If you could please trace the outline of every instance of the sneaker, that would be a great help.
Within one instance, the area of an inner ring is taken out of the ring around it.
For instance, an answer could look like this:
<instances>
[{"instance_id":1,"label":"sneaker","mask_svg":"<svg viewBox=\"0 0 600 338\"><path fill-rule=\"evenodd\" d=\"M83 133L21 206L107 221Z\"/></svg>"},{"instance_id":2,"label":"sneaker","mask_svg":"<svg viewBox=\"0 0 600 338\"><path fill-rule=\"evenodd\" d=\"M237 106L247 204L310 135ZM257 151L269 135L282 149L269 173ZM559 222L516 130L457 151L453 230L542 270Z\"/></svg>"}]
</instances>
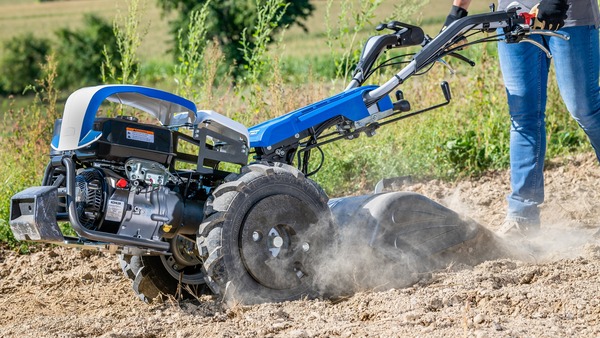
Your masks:
<instances>
[{"instance_id":1,"label":"sneaker","mask_svg":"<svg viewBox=\"0 0 600 338\"><path fill-rule=\"evenodd\" d=\"M516 220L505 220L501 226L496 232L496 234L502 237L515 237L522 238L531 236L538 232L540 228L539 224L520 222Z\"/></svg>"}]
</instances>

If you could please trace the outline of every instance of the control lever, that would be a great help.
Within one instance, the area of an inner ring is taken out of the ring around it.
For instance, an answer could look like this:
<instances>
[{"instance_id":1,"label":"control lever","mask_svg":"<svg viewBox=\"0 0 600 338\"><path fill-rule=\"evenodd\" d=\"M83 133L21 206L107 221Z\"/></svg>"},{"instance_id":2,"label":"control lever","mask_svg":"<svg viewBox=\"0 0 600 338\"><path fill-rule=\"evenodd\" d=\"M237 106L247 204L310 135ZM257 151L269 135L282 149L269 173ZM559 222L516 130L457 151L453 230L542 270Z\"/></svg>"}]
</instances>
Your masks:
<instances>
[{"instance_id":1,"label":"control lever","mask_svg":"<svg viewBox=\"0 0 600 338\"><path fill-rule=\"evenodd\" d=\"M411 107L410 102L404 99L403 99L393 103L393 111L398 112L407 112L411 110Z\"/></svg>"},{"instance_id":2,"label":"control lever","mask_svg":"<svg viewBox=\"0 0 600 338\"><path fill-rule=\"evenodd\" d=\"M445 102L416 111L398 116L384 121L379 123L378 127L404 119L413 116L432 110L436 109L449 104L452 98L450 87L447 81L443 81L440 85L445 99ZM393 103L393 107L394 115L398 113L407 112L411 110L411 105L406 99L402 99L398 101ZM397 98L404 95L401 94L397 94Z\"/></svg>"},{"instance_id":3,"label":"control lever","mask_svg":"<svg viewBox=\"0 0 600 338\"><path fill-rule=\"evenodd\" d=\"M537 30L531 30L529 34L532 35L534 34L547 36L560 38L566 41L570 40L570 36L568 34L564 33L560 33L555 31L545 30L539 30L535 29Z\"/></svg>"},{"instance_id":4,"label":"control lever","mask_svg":"<svg viewBox=\"0 0 600 338\"><path fill-rule=\"evenodd\" d=\"M395 96L397 101L393 103L393 110L397 112L405 112L410 111L411 107L410 102L404 99L404 95L402 91L398 89L395 93Z\"/></svg>"},{"instance_id":5,"label":"control lever","mask_svg":"<svg viewBox=\"0 0 600 338\"><path fill-rule=\"evenodd\" d=\"M526 38L524 38L519 42L525 42L530 43L534 45L543 51L546 55L548 59L552 59L552 55L548 49L537 41Z\"/></svg>"},{"instance_id":6,"label":"control lever","mask_svg":"<svg viewBox=\"0 0 600 338\"><path fill-rule=\"evenodd\" d=\"M475 62L460 54L453 52L452 52L448 54L448 55L456 58L468 64L472 67L473 67L477 64Z\"/></svg>"},{"instance_id":7,"label":"control lever","mask_svg":"<svg viewBox=\"0 0 600 338\"><path fill-rule=\"evenodd\" d=\"M378 25L374 28L378 31L380 31L386 28L395 31L393 32L398 32L403 29L415 28L414 27L416 26L412 26L398 21L391 21L386 24L387 23L382 23Z\"/></svg>"}]
</instances>

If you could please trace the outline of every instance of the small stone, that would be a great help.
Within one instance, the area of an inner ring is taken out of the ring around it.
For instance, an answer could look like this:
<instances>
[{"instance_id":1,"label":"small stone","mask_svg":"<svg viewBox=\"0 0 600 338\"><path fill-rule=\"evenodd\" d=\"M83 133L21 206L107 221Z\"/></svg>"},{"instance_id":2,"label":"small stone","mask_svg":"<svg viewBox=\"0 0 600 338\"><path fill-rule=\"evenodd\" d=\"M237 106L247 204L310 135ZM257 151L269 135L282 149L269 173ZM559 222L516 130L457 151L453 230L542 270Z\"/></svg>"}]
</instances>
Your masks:
<instances>
[{"instance_id":1,"label":"small stone","mask_svg":"<svg viewBox=\"0 0 600 338\"><path fill-rule=\"evenodd\" d=\"M488 336L486 332L482 331L476 331L475 333L475 337L478 338L487 338Z\"/></svg>"},{"instance_id":2,"label":"small stone","mask_svg":"<svg viewBox=\"0 0 600 338\"><path fill-rule=\"evenodd\" d=\"M307 332L304 330L294 330L290 332L289 331L288 336L291 338L306 338L309 336Z\"/></svg>"},{"instance_id":3,"label":"small stone","mask_svg":"<svg viewBox=\"0 0 600 338\"><path fill-rule=\"evenodd\" d=\"M485 320L485 316L481 314L477 314L474 318L474 320L473 318L474 323L479 324L483 323Z\"/></svg>"},{"instance_id":4,"label":"small stone","mask_svg":"<svg viewBox=\"0 0 600 338\"><path fill-rule=\"evenodd\" d=\"M500 323L496 322L493 322L493 326L496 331L502 331L503 329L503 328Z\"/></svg>"},{"instance_id":5,"label":"small stone","mask_svg":"<svg viewBox=\"0 0 600 338\"><path fill-rule=\"evenodd\" d=\"M285 322L278 322L273 324L272 323L272 328L276 330L286 329L285 328L287 327L287 323Z\"/></svg>"}]
</instances>

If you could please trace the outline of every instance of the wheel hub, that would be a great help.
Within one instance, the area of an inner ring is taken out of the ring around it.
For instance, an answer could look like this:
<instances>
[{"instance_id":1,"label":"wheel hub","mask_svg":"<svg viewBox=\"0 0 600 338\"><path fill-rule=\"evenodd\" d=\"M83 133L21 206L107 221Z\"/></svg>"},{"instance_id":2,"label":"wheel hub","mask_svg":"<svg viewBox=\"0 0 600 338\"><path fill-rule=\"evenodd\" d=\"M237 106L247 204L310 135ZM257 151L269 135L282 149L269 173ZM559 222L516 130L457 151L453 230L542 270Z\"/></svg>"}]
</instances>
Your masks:
<instances>
[{"instance_id":1,"label":"wheel hub","mask_svg":"<svg viewBox=\"0 0 600 338\"><path fill-rule=\"evenodd\" d=\"M311 230L311 227L318 226L318 217L307 203L288 195L274 195L265 198L256 203L247 215L240 236L240 252L244 266L250 275L263 286L280 290L293 288L302 283L302 279L309 274L310 242L317 239L312 238L311 233L319 233Z\"/></svg>"},{"instance_id":2,"label":"wheel hub","mask_svg":"<svg viewBox=\"0 0 600 338\"><path fill-rule=\"evenodd\" d=\"M179 235L170 240L173 255L169 256L162 255L161 259L165 268L172 277L185 283L192 284L197 284L202 282L204 278L204 273L201 268L203 263L199 257L195 241L192 240L184 236Z\"/></svg>"}]
</instances>

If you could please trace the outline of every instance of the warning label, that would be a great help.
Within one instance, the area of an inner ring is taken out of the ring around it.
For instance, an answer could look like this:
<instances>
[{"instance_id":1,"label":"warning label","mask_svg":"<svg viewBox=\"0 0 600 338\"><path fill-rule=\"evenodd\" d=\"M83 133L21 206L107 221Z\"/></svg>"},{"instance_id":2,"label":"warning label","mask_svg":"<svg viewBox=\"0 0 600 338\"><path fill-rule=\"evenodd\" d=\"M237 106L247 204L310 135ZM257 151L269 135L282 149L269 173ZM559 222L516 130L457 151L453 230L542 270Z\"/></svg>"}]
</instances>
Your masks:
<instances>
[{"instance_id":1,"label":"warning label","mask_svg":"<svg viewBox=\"0 0 600 338\"><path fill-rule=\"evenodd\" d=\"M125 202L116 200L109 200L107 204L107 209L105 217L105 220L119 222L122 220L124 210L125 206Z\"/></svg>"},{"instance_id":2,"label":"warning label","mask_svg":"<svg viewBox=\"0 0 600 338\"><path fill-rule=\"evenodd\" d=\"M126 138L132 140L144 142L149 143L154 143L154 133L155 132L146 130L129 127L127 127L126 130Z\"/></svg>"}]
</instances>

